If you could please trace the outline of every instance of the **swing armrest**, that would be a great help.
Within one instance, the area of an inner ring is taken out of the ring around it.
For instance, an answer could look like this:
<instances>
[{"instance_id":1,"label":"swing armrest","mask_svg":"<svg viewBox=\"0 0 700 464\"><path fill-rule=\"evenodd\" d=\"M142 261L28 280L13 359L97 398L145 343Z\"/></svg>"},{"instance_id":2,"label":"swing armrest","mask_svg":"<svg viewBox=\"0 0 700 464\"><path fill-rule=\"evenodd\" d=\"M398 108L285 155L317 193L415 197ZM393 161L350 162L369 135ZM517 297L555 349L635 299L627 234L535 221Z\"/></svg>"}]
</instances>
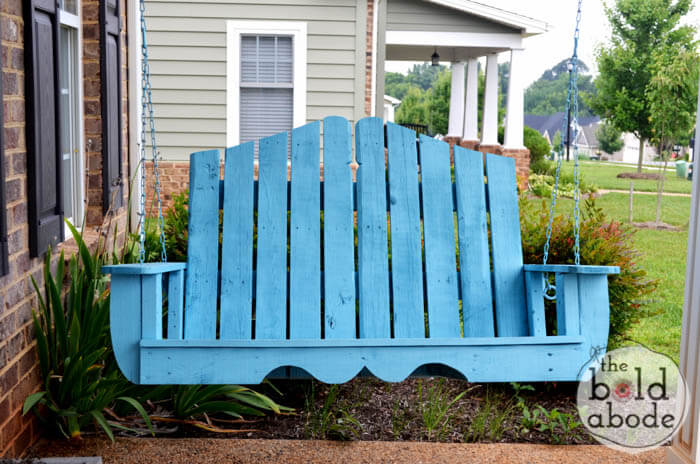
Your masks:
<instances>
[{"instance_id":1,"label":"swing armrest","mask_svg":"<svg viewBox=\"0 0 700 464\"><path fill-rule=\"evenodd\" d=\"M131 264L111 265L106 265L101 268L103 274L124 275L147 275L162 274L175 271L180 271L186 269L186 263L174 262L167 262L165 263L160 262L156 263Z\"/></svg>"},{"instance_id":2,"label":"swing armrest","mask_svg":"<svg viewBox=\"0 0 700 464\"><path fill-rule=\"evenodd\" d=\"M552 265L530 264L524 264L524 272L543 272L559 274L619 274L620 270L618 266L577 265Z\"/></svg>"}]
</instances>

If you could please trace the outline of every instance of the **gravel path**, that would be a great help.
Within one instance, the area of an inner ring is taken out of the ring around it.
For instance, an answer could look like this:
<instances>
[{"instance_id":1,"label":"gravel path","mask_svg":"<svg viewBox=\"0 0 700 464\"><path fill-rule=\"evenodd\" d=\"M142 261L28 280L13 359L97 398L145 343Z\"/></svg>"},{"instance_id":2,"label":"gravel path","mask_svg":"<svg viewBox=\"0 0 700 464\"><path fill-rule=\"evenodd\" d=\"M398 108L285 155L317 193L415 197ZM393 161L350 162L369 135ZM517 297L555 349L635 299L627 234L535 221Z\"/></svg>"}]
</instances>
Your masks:
<instances>
[{"instance_id":1,"label":"gravel path","mask_svg":"<svg viewBox=\"0 0 700 464\"><path fill-rule=\"evenodd\" d=\"M607 189L598 189L597 193L602 195L608 193L624 193L629 194L629 190ZM691 197L691 194L684 193L670 192L664 192L662 196L688 197ZM657 192L635 191L634 192L635 195L639 194L646 195L657 195Z\"/></svg>"},{"instance_id":2,"label":"gravel path","mask_svg":"<svg viewBox=\"0 0 700 464\"><path fill-rule=\"evenodd\" d=\"M238 464L267 463L400 463L541 464L547 463L588 464L660 464L664 462L665 450L661 448L635 455L620 453L603 446L587 445L569 445L565 446L517 444L462 444L415 442L344 442L301 440L220 439L169 439L119 438L113 443L105 439L86 439L76 446L63 441L42 441L34 451L41 456L102 456L105 464L157 464L234 463Z\"/></svg>"}]
</instances>

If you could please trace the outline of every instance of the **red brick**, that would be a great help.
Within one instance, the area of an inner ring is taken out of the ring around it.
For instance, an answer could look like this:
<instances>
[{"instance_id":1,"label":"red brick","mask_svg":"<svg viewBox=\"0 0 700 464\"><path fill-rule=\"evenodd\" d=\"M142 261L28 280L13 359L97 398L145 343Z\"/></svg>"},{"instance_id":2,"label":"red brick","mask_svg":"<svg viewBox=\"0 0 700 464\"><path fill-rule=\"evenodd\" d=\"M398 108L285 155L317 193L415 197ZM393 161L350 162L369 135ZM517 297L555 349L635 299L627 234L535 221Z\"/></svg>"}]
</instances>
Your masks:
<instances>
[{"instance_id":1,"label":"red brick","mask_svg":"<svg viewBox=\"0 0 700 464\"><path fill-rule=\"evenodd\" d=\"M3 91L5 95L17 95L19 88L18 81L18 77L16 73L3 72Z\"/></svg>"},{"instance_id":2,"label":"red brick","mask_svg":"<svg viewBox=\"0 0 700 464\"><path fill-rule=\"evenodd\" d=\"M2 397L9 393L13 387L17 384L18 380L18 366L15 364L9 367L3 374L0 374L0 397ZM1 445L0 448L4 448Z\"/></svg>"}]
</instances>

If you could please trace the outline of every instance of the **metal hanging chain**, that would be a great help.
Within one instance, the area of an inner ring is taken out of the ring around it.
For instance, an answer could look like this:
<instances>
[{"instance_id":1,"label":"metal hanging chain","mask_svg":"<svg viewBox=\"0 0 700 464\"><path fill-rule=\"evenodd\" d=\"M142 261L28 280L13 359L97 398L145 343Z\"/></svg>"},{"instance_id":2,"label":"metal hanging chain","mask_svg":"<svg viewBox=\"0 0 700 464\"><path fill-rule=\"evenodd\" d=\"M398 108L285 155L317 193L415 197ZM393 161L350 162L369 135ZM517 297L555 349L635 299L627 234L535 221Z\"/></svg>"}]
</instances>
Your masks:
<instances>
[{"instance_id":1,"label":"metal hanging chain","mask_svg":"<svg viewBox=\"0 0 700 464\"><path fill-rule=\"evenodd\" d=\"M572 121L568 121L568 117L565 117L562 130L562 135L558 150L558 157L556 166L555 181L549 212L549 216L543 260L543 264L547 264L549 254L550 242L559 184L564 147L564 138L563 134L567 134L568 124L573 124L572 138L574 150L574 177L575 181L574 200L574 217L575 221L574 230L575 239L574 252L576 265L580 265L579 214L580 210L578 148L577 139L579 130L578 125L578 90L577 86L578 60L577 52L580 30L582 0L579 0L576 19L576 26L574 36L574 48L572 56L569 62L570 74L565 112L566 116L572 108L573 117ZM547 290L553 288L547 279Z\"/></svg>"},{"instance_id":2,"label":"metal hanging chain","mask_svg":"<svg viewBox=\"0 0 700 464\"><path fill-rule=\"evenodd\" d=\"M141 97L142 111L141 118L140 159L141 189L139 214L141 219L139 238L140 242L139 259L142 264L145 260L145 221L146 217L145 206L145 188L146 136L146 118L148 118L151 141L151 146L156 198L158 211L158 225L160 233L161 261L166 263L167 259L164 230L164 220L162 211L161 190L158 161L159 155L156 140L156 136L152 98L152 93L146 34L147 29L145 18L145 0L140 0L139 5L140 9L141 43L141 86L142 92Z\"/></svg>"}]
</instances>

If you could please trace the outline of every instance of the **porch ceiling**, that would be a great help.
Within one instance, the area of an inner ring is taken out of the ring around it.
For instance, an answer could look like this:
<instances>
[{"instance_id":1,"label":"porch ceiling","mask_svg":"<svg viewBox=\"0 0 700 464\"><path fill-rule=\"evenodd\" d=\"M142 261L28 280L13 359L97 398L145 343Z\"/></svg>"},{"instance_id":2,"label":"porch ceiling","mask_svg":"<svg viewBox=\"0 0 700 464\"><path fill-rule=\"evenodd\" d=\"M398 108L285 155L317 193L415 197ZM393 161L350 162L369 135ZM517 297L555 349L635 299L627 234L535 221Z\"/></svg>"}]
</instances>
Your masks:
<instances>
[{"instance_id":1,"label":"porch ceiling","mask_svg":"<svg viewBox=\"0 0 700 464\"><path fill-rule=\"evenodd\" d=\"M393 45L387 44L386 49L386 55L385 59L388 61L430 61L432 54L437 50L441 61L465 61L471 58L476 58L487 55L491 53L500 53L510 49L506 47L455 47L437 46L415 45Z\"/></svg>"}]
</instances>

